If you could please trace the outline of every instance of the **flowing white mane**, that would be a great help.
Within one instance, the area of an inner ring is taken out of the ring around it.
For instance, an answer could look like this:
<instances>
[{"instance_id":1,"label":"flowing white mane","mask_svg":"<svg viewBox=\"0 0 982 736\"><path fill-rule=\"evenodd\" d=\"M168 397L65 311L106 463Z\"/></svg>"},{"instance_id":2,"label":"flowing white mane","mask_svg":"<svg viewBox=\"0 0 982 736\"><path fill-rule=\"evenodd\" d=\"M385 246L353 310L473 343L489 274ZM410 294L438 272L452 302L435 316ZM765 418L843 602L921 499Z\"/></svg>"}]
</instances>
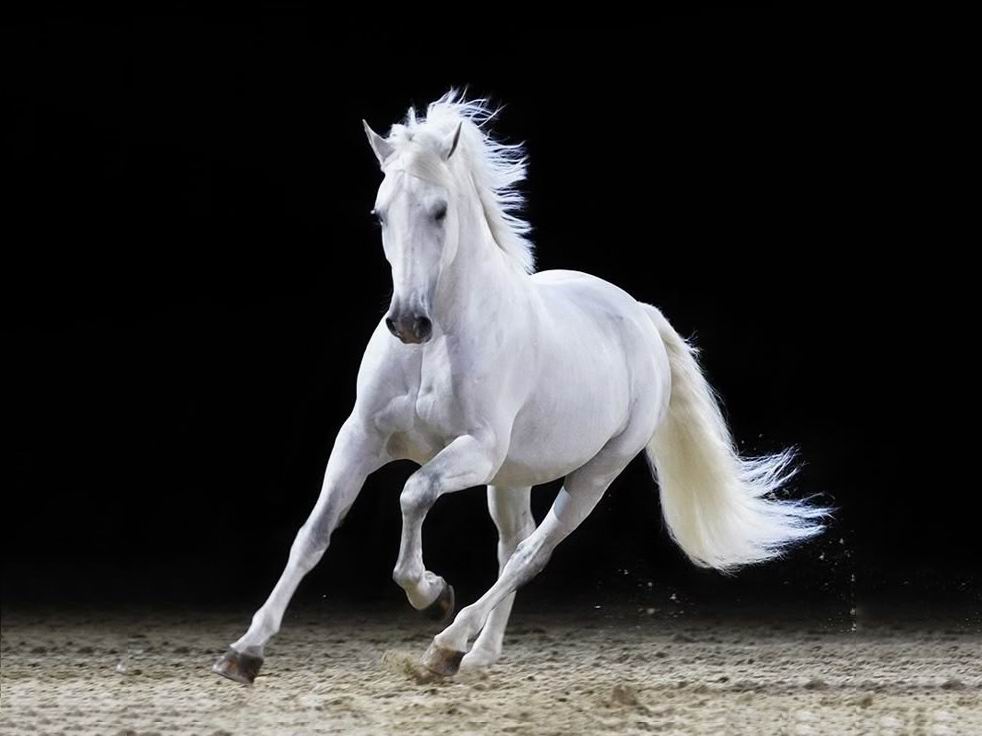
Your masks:
<instances>
[{"instance_id":1,"label":"flowing white mane","mask_svg":"<svg viewBox=\"0 0 982 736\"><path fill-rule=\"evenodd\" d=\"M493 237L498 246L526 272L534 272L533 244L527 236L532 227L519 214L525 201L517 185L526 178L526 160L523 144L504 144L491 136L485 126L500 110L491 108L485 99L466 100L460 92L452 89L439 99L429 104L424 118L418 118L414 108L410 108L403 123L392 126L388 140L398 154L411 147L422 153L437 153L440 144L461 125L460 139L451 161L451 171L469 173L474 183ZM432 156L413 156L414 164L425 167Z\"/></svg>"}]
</instances>

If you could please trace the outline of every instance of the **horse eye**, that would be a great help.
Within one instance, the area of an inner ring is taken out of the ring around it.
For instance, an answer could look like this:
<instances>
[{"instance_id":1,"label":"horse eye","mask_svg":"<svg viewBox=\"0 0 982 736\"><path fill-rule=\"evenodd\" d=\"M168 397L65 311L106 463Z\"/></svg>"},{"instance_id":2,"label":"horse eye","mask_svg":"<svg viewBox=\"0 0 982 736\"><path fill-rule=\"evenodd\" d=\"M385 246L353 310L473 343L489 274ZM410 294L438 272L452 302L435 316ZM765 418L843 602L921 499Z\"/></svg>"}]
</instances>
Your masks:
<instances>
[{"instance_id":1,"label":"horse eye","mask_svg":"<svg viewBox=\"0 0 982 736\"><path fill-rule=\"evenodd\" d=\"M445 219L447 213L447 209L446 205L441 205L439 209L435 212L433 216L436 221L441 221Z\"/></svg>"},{"instance_id":2,"label":"horse eye","mask_svg":"<svg viewBox=\"0 0 982 736\"><path fill-rule=\"evenodd\" d=\"M377 209L373 209L369 212L375 219L378 224L380 225L384 224L384 219L381 213Z\"/></svg>"}]
</instances>

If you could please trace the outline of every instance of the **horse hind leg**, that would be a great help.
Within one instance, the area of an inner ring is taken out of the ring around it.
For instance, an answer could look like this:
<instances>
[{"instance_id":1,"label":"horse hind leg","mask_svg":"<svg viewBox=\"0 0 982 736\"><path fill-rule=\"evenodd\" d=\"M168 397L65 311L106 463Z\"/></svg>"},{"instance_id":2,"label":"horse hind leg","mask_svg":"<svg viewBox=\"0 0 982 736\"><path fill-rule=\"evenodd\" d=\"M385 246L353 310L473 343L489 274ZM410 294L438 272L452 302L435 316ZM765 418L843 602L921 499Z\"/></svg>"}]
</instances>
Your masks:
<instances>
[{"instance_id":1,"label":"horse hind leg","mask_svg":"<svg viewBox=\"0 0 982 736\"><path fill-rule=\"evenodd\" d=\"M497 551L500 575L519 543L529 536L536 528L530 505L531 487L510 488L497 486L488 486L488 504L490 514L498 530L499 538ZM494 608L474 645L461 661L461 669L479 669L493 664L501 655L504 636L516 594L512 592Z\"/></svg>"},{"instance_id":2,"label":"horse hind leg","mask_svg":"<svg viewBox=\"0 0 982 736\"><path fill-rule=\"evenodd\" d=\"M475 603L461 610L450 625L436 636L423 658L422 664L434 673L447 676L457 673L467 649L468 643L483 627L493 611L521 586L530 580L544 568L554 550L592 511L610 484L644 445L644 440L623 435L612 440L590 461L569 475L545 519L528 537L519 544L505 565L496 583Z\"/></svg>"}]
</instances>

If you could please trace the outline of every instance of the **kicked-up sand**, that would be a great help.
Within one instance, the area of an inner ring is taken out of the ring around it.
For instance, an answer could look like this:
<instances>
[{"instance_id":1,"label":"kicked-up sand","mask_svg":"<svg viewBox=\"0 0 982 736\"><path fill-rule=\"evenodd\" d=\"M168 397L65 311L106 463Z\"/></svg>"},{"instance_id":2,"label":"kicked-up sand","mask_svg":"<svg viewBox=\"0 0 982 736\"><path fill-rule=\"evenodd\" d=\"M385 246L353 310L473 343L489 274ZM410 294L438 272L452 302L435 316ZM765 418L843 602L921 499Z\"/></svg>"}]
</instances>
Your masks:
<instances>
[{"instance_id":1,"label":"kicked-up sand","mask_svg":"<svg viewBox=\"0 0 982 736\"><path fill-rule=\"evenodd\" d=\"M515 614L501 662L486 671L443 679L431 677L416 663L438 626L414 617L411 612L321 612L307 608L289 612L281 635L268 647L264 668L253 687L239 685L210 673L212 663L246 626L250 613L181 612L133 613L3 611L0 677L0 734L397 734L555 734L722 734L982 735L982 637L973 626L871 627L804 621L674 617L661 618L644 609Z\"/></svg>"}]
</instances>

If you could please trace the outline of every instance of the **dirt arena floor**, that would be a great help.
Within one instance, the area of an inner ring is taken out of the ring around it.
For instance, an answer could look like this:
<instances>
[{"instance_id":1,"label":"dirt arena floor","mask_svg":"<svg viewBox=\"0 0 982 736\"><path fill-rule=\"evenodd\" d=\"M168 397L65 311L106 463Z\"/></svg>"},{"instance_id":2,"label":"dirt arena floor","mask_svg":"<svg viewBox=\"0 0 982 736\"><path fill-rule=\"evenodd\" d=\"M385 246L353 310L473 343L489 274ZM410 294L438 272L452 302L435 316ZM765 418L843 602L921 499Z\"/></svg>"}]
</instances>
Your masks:
<instances>
[{"instance_id":1,"label":"dirt arena floor","mask_svg":"<svg viewBox=\"0 0 982 736\"><path fill-rule=\"evenodd\" d=\"M209 666L248 621L248 613L58 614L4 610L2 621L2 666L0 670L0 734L399 734L699 734L982 735L982 637L973 626L948 625L929 630L798 621L766 624L746 619L671 617L636 609L569 613L517 613L509 633L505 658L487 673L434 681L420 674L414 663L437 628L406 613L340 614L301 610L290 613L282 634L269 649L264 670L251 688L213 676Z\"/></svg>"}]
</instances>

